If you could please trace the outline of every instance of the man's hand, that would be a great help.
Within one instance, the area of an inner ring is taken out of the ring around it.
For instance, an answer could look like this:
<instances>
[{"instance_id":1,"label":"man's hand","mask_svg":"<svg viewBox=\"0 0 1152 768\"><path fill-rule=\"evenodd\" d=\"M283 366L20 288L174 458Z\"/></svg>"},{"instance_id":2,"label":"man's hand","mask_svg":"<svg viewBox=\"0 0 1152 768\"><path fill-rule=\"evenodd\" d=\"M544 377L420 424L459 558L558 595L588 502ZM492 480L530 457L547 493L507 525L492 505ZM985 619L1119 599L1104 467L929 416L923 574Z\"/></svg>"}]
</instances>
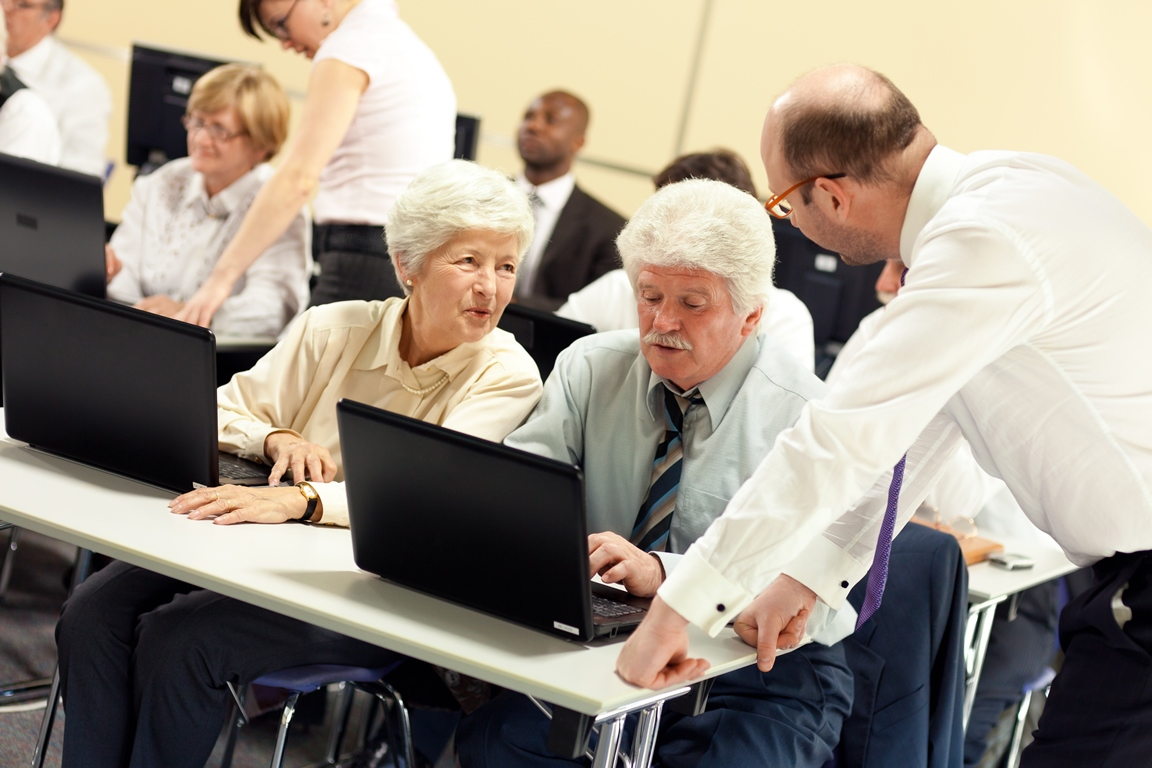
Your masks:
<instances>
[{"instance_id":1,"label":"man's hand","mask_svg":"<svg viewBox=\"0 0 1152 768\"><path fill-rule=\"evenodd\" d=\"M306 513L307 501L296 487L254 488L226 485L216 488L202 488L179 496L168 505L173 514L185 514L192 520L213 518L214 524L225 525L244 522L265 523L279 523L300 518ZM312 520L319 520L318 514Z\"/></svg>"},{"instance_id":2,"label":"man's hand","mask_svg":"<svg viewBox=\"0 0 1152 768\"><path fill-rule=\"evenodd\" d=\"M588 540L591 572L599 574L604 583L621 583L630 594L642 597L653 597L665 578L663 566L659 558L638 548L626 539L614 533L605 532L589 535Z\"/></svg>"},{"instance_id":3,"label":"man's hand","mask_svg":"<svg viewBox=\"0 0 1152 768\"><path fill-rule=\"evenodd\" d=\"M758 668L765 673L772 668L778 649L782 650L795 648L803 639L808 619L815 605L816 594L801 583L785 575L780 575L736 618L733 629L746 644L757 647Z\"/></svg>"},{"instance_id":4,"label":"man's hand","mask_svg":"<svg viewBox=\"0 0 1152 768\"><path fill-rule=\"evenodd\" d=\"M616 668L617 674L627 682L643 687L655 689L663 688L699 677L710 667L709 663L702 659L688 658L687 621L657 596L654 600L645 619L629 638L618 657Z\"/></svg>"},{"instance_id":5,"label":"man's hand","mask_svg":"<svg viewBox=\"0 0 1152 768\"><path fill-rule=\"evenodd\" d=\"M218 276L214 271L190 299L183 306L175 318L187 322L204 327L209 327L212 318L231 293L234 281Z\"/></svg>"},{"instance_id":6,"label":"man's hand","mask_svg":"<svg viewBox=\"0 0 1152 768\"><path fill-rule=\"evenodd\" d=\"M180 302L176 301L165 295L156 295L146 297L136 304L135 307L152 313L168 317L176 317L184 305Z\"/></svg>"},{"instance_id":7,"label":"man's hand","mask_svg":"<svg viewBox=\"0 0 1152 768\"><path fill-rule=\"evenodd\" d=\"M265 454L273 463L268 479L269 485L276 485L290 468L295 483L307 479L316 482L331 482L338 471L329 451L325 447L311 443L290 432L272 432L266 439L264 445Z\"/></svg>"},{"instance_id":8,"label":"man's hand","mask_svg":"<svg viewBox=\"0 0 1152 768\"><path fill-rule=\"evenodd\" d=\"M105 247L106 267L106 280L110 282L122 269L122 264L116 255L110 244L106 243Z\"/></svg>"}]
</instances>

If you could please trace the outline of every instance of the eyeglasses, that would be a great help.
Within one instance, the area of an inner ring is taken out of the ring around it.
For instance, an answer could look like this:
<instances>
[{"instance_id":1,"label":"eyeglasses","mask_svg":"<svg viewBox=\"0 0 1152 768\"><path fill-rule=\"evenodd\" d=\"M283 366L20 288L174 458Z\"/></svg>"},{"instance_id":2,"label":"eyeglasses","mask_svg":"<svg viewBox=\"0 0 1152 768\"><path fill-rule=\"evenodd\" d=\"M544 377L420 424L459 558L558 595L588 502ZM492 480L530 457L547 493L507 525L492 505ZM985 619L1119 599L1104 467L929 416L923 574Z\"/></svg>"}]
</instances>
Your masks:
<instances>
[{"instance_id":1,"label":"eyeglasses","mask_svg":"<svg viewBox=\"0 0 1152 768\"><path fill-rule=\"evenodd\" d=\"M190 137L201 130L205 130L213 141L224 143L244 134L244 131L234 132L217 123L207 123L202 119L185 114L180 120Z\"/></svg>"},{"instance_id":2,"label":"eyeglasses","mask_svg":"<svg viewBox=\"0 0 1152 768\"><path fill-rule=\"evenodd\" d=\"M282 41L290 40L291 34L287 27L288 20L299 0L294 0L284 15L278 19L270 22L270 27L269 31L277 38Z\"/></svg>"},{"instance_id":3,"label":"eyeglasses","mask_svg":"<svg viewBox=\"0 0 1152 768\"><path fill-rule=\"evenodd\" d=\"M810 183L822 178L829 179L837 179L846 177L848 173L836 173L815 176L792 186L783 193L770 197L765 204L765 208L769 214L779 219L787 219L791 214L794 208L784 199L790 194Z\"/></svg>"},{"instance_id":4,"label":"eyeglasses","mask_svg":"<svg viewBox=\"0 0 1152 768\"><path fill-rule=\"evenodd\" d=\"M930 508L934 515L934 521L931 526L942 532L949 533L962 542L978 535L978 528L974 519L960 515L949 518L945 518L935 506Z\"/></svg>"}]
</instances>

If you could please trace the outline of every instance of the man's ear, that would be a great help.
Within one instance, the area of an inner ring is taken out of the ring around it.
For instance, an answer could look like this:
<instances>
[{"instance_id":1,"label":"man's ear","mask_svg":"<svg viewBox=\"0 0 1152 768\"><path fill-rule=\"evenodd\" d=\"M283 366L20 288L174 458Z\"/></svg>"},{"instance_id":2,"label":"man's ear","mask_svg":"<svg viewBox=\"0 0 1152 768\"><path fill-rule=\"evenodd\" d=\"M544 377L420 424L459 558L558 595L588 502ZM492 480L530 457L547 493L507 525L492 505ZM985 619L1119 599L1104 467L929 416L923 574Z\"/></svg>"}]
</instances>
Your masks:
<instances>
[{"instance_id":1,"label":"man's ear","mask_svg":"<svg viewBox=\"0 0 1152 768\"><path fill-rule=\"evenodd\" d=\"M756 332L763 314L764 308L762 304L756 308L746 316L741 328L741 335L746 338Z\"/></svg>"},{"instance_id":2,"label":"man's ear","mask_svg":"<svg viewBox=\"0 0 1152 768\"><path fill-rule=\"evenodd\" d=\"M48 13L48 22L52 33L55 32L62 18L62 14L60 10L53 10Z\"/></svg>"},{"instance_id":3,"label":"man's ear","mask_svg":"<svg viewBox=\"0 0 1152 768\"><path fill-rule=\"evenodd\" d=\"M820 177L814 183L813 202L819 205L827 218L843 223L850 214L854 201L854 194L846 185L842 183L843 179L831 179Z\"/></svg>"}]
</instances>

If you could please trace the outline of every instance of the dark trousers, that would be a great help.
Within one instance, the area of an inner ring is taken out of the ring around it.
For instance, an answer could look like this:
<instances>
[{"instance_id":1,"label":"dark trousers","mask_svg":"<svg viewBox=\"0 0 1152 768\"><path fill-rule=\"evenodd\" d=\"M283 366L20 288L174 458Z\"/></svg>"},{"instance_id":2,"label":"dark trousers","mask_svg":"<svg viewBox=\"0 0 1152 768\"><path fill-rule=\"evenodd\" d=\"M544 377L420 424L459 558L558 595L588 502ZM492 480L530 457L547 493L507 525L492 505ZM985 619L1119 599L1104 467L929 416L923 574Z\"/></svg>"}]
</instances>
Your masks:
<instances>
[{"instance_id":1,"label":"dark trousers","mask_svg":"<svg viewBox=\"0 0 1152 768\"><path fill-rule=\"evenodd\" d=\"M384 228L380 226L337 224L315 225L313 232L313 255L320 268L320 273L311 295L311 306L347 300L378 300L404 295L397 279L384 237Z\"/></svg>"},{"instance_id":2,"label":"dark trousers","mask_svg":"<svg viewBox=\"0 0 1152 768\"><path fill-rule=\"evenodd\" d=\"M397 658L392 652L124 563L115 562L85 581L67 601L56 631L65 708L64 767L203 768L225 721L231 698L225 683L245 684L262 675L289 667L327 663L382 666Z\"/></svg>"},{"instance_id":3,"label":"dark trousers","mask_svg":"<svg viewBox=\"0 0 1152 768\"><path fill-rule=\"evenodd\" d=\"M1063 665L1054 682L1032 745L1023 753L1022 768L1123 768L1152 765L1152 552L1118 554L1094 565L1094 585L1067 605L1060 615L1060 640L1066 656ZM1115 614L1126 605L1132 617L1121 627Z\"/></svg>"},{"instance_id":4,"label":"dark trousers","mask_svg":"<svg viewBox=\"0 0 1152 768\"><path fill-rule=\"evenodd\" d=\"M778 658L774 670L764 675L753 666L718 677L709 698L706 712L692 718L665 710L660 726L655 763L663 768L738 768L742 766L821 766L831 757L844 719L851 709L853 684L841 644L830 648L814 644ZM462 767L469 768L506 768L584 765L583 761L569 761L549 753L545 747L549 724L543 714L525 696L507 691L460 722L456 742ZM623 744L627 745L635 726L636 715L629 717Z\"/></svg>"},{"instance_id":5,"label":"dark trousers","mask_svg":"<svg viewBox=\"0 0 1152 768\"><path fill-rule=\"evenodd\" d=\"M1015 618L1010 619L1010 600L1000 604L995 613L987 651L969 721L964 744L964 764L969 767L979 763L986 749L988 735L1003 711L1021 701L1024 686L1041 675L1054 658L1057 620L1058 582L1052 581L1022 592L1019 598Z\"/></svg>"}]
</instances>

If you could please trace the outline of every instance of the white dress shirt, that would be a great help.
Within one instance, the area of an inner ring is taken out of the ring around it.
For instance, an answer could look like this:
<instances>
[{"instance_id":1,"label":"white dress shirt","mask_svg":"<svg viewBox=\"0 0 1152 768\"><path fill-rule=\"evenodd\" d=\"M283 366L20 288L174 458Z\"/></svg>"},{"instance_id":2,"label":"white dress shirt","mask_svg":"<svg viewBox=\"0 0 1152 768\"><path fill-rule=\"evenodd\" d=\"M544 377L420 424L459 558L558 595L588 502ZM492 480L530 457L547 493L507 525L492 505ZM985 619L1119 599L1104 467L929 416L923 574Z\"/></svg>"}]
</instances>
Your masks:
<instances>
[{"instance_id":1,"label":"white dress shirt","mask_svg":"<svg viewBox=\"0 0 1152 768\"><path fill-rule=\"evenodd\" d=\"M450 80L433 52L399 16L393 0L360 0L318 49L312 64L332 58L366 73L369 85L360 97L353 119L342 141L323 170L312 209L319 224L334 223L384 225L389 210L414 177L427 168L453 157L456 110L456 99Z\"/></svg>"},{"instance_id":2,"label":"white dress shirt","mask_svg":"<svg viewBox=\"0 0 1152 768\"><path fill-rule=\"evenodd\" d=\"M0 152L52 165L58 164L60 156L60 140L54 117L48 105L40 95L28 88L23 88L10 96L0 108Z\"/></svg>"},{"instance_id":3,"label":"white dress shirt","mask_svg":"<svg viewBox=\"0 0 1152 768\"><path fill-rule=\"evenodd\" d=\"M544 252L555 228L556 223L570 197L575 186L575 180L572 172L535 187L522 175L517 176L517 183L531 198L534 193L533 208L536 224L533 240L519 267L516 290L517 295L525 297L532 295L532 287Z\"/></svg>"},{"instance_id":4,"label":"white dress shirt","mask_svg":"<svg viewBox=\"0 0 1152 768\"><path fill-rule=\"evenodd\" d=\"M568 297L568 301L556 311L556 315L592 325L598 332L638 328L639 324L635 294L625 271L618 269L609 272ZM789 352L811 373L814 369L814 332L812 318L806 306L790 291L773 287L770 292L766 308L760 324L760 334L766 334Z\"/></svg>"},{"instance_id":5,"label":"white dress shirt","mask_svg":"<svg viewBox=\"0 0 1152 768\"><path fill-rule=\"evenodd\" d=\"M209 199L201 175L193 170L190 158L179 158L134 182L130 201L110 243L122 265L122 271L108 284L109 297L133 304L148 296L166 295L177 301L187 301L206 279L238 229L258 191L274 171L263 163ZM299 213L282 236L258 258L233 287L232 293L212 320L211 328L217 333L250 336L276 336L293 317L307 306L311 258L309 252L310 229L306 212Z\"/></svg>"},{"instance_id":6,"label":"white dress shirt","mask_svg":"<svg viewBox=\"0 0 1152 768\"><path fill-rule=\"evenodd\" d=\"M90 66L70 51L52 35L48 35L33 47L10 59L9 64L21 80L44 97L55 116L61 140L60 166L103 178L106 169L108 129L112 106L110 92L103 78Z\"/></svg>"},{"instance_id":7,"label":"white dress shirt","mask_svg":"<svg viewBox=\"0 0 1152 768\"><path fill-rule=\"evenodd\" d=\"M1005 152L959 153L937 146L928 157L914 187L901 233L900 254L909 269L903 290L888 306L872 338L824 399L809 403L795 428L785 433L719 519L694 546L660 591L672 607L698 625L715 633L726 620L716 605L746 602L782 570L799 579L834 607L867 568L876 539L859 533L875 522L864 518L827 524L901 455L927 423L942 411L959 425L981 467L1004 481L1031 521L1054 537L1072 560L1083 566L1116 553L1152 549L1152 361L1147 352L1152 314L1152 231L1108 192L1064 162L1047 156ZM909 467L925 457L909 455Z\"/></svg>"}]
</instances>

